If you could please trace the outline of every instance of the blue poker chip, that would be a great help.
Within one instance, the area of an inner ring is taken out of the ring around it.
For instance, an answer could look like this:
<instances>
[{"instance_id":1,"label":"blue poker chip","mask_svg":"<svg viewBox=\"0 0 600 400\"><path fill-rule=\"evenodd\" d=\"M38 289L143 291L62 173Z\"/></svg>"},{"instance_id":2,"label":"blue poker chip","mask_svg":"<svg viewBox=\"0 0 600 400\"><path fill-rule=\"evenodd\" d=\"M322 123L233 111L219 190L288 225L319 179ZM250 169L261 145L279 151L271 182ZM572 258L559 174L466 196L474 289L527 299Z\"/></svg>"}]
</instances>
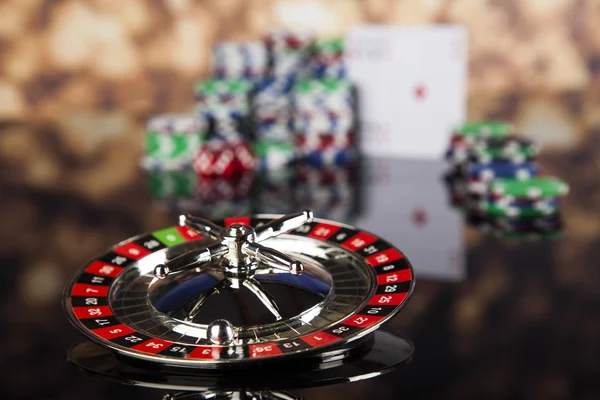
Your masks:
<instances>
[{"instance_id":1,"label":"blue poker chip","mask_svg":"<svg viewBox=\"0 0 600 400\"><path fill-rule=\"evenodd\" d=\"M347 73L347 69L345 65L341 64L314 63L313 63L311 67L311 73L312 77L319 79L344 79L348 77Z\"/></svg>"},{"instance_id":2,"label":"blue poker chip","mask_svg":"<svg viewBox=\"0 0 600 400\"><path fill-rule=\"evenodd\" d=\"M548 213L558 210L560 205L559 201L555 199L545 200L529 204L525 204L517 202L504 202L495 200L487 203L492 207L508 210L512 209L513 210L520 215L521 214L525 214L532 213L537 210L548 210Z\"/></svg>"},{"instance_id":3,"label":"blue poker chip","mask_svg":"<svg viewBox=\"0 0 600 400\"><path fill-rule=\"evenodd\" d=\"M558 198L554 198L534 201L523 199L513 199L505 201L501 198L496 198L488 196L487 200L489 204L493 204L502 206L507 207L513 207L521 209L534 208L538 207L543 206L550 208L558 208L560 205L560 201Z\"/></svg>"},{"instance_id":4,"label":"blue poker chip","mask_svg":"<svg viewBox=\"0 0 600 400\"><path fill-rule=\"evenodd\" d=\"M309 165L317 167L332 165L339 166L345 166L351 163L354 158L354 153L352 149L326 149L324 150L321 149L317 150L312 150L304 152L301 157L302 161Z\"/></svg>"},{"instance_id":5,"label":"blue poker chip","mask_svg":"<svg viewBox=\"0 0 600 400\"><path fill-rule=\"evenodd\" d=\"M535 163L527 163L515 164L508 162L492 162L488 164L476 163L470 163L467 167L467 175L472 179L486 181L490 181L497 178L501 178L520 179L525 180L539 175L540 171L540 167Z\"/></svg>"},{"instance_id":6,"label":"blue poker chip","mask_svg":"<svg viewBox=\"0 0 600 400\"><path fill-rule=\"evenodd\" d=\"M296 81L293 76L289 76L275 77L270 77L257 80L254 87L254 94L262 94L266 92L270 95L276 96L288 94L292 89Z\"/></svg>"},{"instance_id":7,"label":"blue poker chip","mask_svg":"<svg viewBox=\"0 0 600 400\"><path fill-rule=\"evenodd\" d=\"M350 131L352 127L353 119L351 115L341 115L336 118L310 118L305 116L303 117L297 116L299 117L294 118L293 125L295 131L300 133L313 132L325 133L344 132Z\"/></svg>"}]
</instances>

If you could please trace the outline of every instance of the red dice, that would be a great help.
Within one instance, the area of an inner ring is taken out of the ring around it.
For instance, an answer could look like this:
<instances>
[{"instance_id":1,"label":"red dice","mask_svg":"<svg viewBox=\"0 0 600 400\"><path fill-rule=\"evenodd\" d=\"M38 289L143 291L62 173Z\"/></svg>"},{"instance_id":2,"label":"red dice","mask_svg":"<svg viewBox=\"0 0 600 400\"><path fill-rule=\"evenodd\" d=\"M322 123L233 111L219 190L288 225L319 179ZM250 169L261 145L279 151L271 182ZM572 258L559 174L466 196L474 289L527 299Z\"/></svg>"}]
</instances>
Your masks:
<instances>
[{"instance_id":1,"label":"red dice","mask_svg":"<svg viewBox=\"0 0 600 400\"><path fill-rule=\"evenodd\" d=\"M193 165L195 172L204 177L232 177L254 169L255 159L249 146L245 141L241 140L230 142L219 140L214 140L204 143L196 155Z\"/></svg>"}]
</instances>

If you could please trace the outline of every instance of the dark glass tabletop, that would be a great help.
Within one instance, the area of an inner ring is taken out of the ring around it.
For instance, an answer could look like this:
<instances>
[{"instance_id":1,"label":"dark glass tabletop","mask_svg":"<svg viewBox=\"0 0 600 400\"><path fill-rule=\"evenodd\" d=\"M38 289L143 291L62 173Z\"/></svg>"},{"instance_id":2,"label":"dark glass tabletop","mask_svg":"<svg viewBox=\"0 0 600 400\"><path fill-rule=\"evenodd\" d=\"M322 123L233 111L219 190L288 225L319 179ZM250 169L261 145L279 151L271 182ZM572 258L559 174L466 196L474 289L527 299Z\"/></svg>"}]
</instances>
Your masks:
<instances>
[{"instance_id":1,"label":"dark glass tabletop","mask_svg":"<svg viewBox=\"0 0 600 400\"><path fill-rule=\"evenodd\" d=\"M415 268L417 286L407 307L384 328L411 340L416 348L412 362L391 374L360 382L290 391L307 399L422 398L594 398L600 394L596 379L600 371L600 314L599 223L597 208L597 176L589 165L595 161L593 142L567 154L542 153L541 162L547 171L568 180L573 190L562 206L566 235L552 240L507 240L465 223L464 213L450 205L448 189L442 177L448 166L441 161L397 159L365 159L351 170L337 173L307 172L291 184L276 185L277 177L253 177L248 187L220 188L218 197L211 197L217 186L195 187L183 202L172 199L179 178L150 175L136 167L139 154L124 148L89 148L60 139L54 124L3 123L0 136L14 147L0 159L0 264L3 268L0 343L0 390L4 398L104 399L109 398L162 398L164 391L118 384L86 374L67 362L67 348L83 339L68 323L61 306L62 290L73 274L98 252L126 238L173 224L179 210L187 209L206 217L253 212L288 212L310 205L318 217L341 220L379 234L405 252Z\"/></svg>"}]
</instances>

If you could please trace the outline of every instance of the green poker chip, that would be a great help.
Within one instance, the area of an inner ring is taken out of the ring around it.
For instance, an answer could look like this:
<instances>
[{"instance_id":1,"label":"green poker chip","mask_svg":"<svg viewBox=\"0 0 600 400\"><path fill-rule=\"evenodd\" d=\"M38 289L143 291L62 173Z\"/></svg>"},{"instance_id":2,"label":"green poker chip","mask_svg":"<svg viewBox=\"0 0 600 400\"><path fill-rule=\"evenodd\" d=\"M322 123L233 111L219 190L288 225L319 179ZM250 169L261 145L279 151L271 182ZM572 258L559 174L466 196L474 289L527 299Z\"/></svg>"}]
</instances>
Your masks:
<instances>
[{"instance_id":1,"label":"green poker chip","mask_svg":"<svg viewBox=\"0 0 600 400\"><path fill-rule=\"evenodd\" d=\"M253 82L245 79L208 79L197 83L194 90L197 96L203 96L242 95L248 94L253 89Z\"/></svg>"},{"instance_id":2,"label":"green poker chip","mask_svg":"<svg viewBox=\"0 0 600 400\"><path fill-rule=\"evenodd\" d=\"M344 40L341 38L336 38L334 39L325 39L317 40L314 44L314 50L318 53L324 53L328 54L337 53L343 53L344 49Z\"/></svg>"},{"instance_id":3,"label":"green poker chip","mask_svg":"<svg viewBox=\"0 0 600 400\"><path fill-rule=\"evenodd\" d=\"M146 135L146 156L158 162L171 162L176 163L180 162L184 163L191 162L197 151L204 141L204 134L200 133L192 134L179 134L148 132Z\"/></svg>"},{"instance_id":4,"label":"green poker chip","mask_svg":"<svg viewBox=\"0 0 600 400\"><path fill-rule=\"evenodd\" d=\"M259 161L259 169L262 171L271 171L286 167L295 160L296 156L295 148L291 143L271 140L263 140L255 143L253 146L253 150Z\"/></svg>"},{"instance_id":5,"label":"green poker chip","mask_svg":"<svg viewBox=\"0 0 600 400\"><path fill-rule=\"evenodd\" d=\"M303 79L296 83L294 87L294 92L297 94L310 94L331 93L329 94L338 93L342 93L351 92L352 84L348 79Z\"/></svg>"},{"instance_id":6,"label":"green poker chip","mask_svg":"<svg viewBox=\"0 0 600 400\"><path fill-rule=\"evenodd\" d=\"M476 147L472 148L470 155L473 159L483 163L488 163L494 161L498 161L502 160L507 161L511 161L515 163L520 163L533 160L538 155L538 147L534 145L531 146L523 147L522 148L510 147L495 148L491 147L486 148L484 147Z\"/></svg>"},{"instance_id":7,"label":"green poker chip","mask_svg":"<svg viewBox=\"0 0 600 400\"><path fill-rule=\"evenodd\" d=\"M544 217L558 213L559 207L542 206L538 207L523 207L505 206L497 204L484 203L481 208L483 212L489 216L495 217L512 218L533 218Z\"/></svg>"},{"instance_id":8,"label":"green poker chip","mask_svg":"<svg viewBox=\"0 0 600 400\"><path fill-rule=\"evenodd\" d=\"M527 180L509 179L498 179L492 182L490 186L490 192L492 196L497 197L506 196L510 198L527 199L535 199L555 197L565 196L569 190L568 184L560 179L551 177L540 177Z\"/></svg>"},{"instance_id":9,"label":"green poker chip","mask_svg":"<svg viewBox=\"0 0 600 400\"><path fill-rule=\"evenodd\" d=\"M258 157L262 157L266 156L271 153L278 153L282 154L291 155L295 154L294 146L291 143L279 141L274 141L265 140L256 142L253 146L253 150Z\"/></svg>"},{"instance_id":10,"label":"green poker chip","mask_svg":"<svg viewBox=\"0 0 600 400\"><path fill-rule=\"evenodd\" d=\"M477 136L497 138L501 138L510 134L513 128L511 123L496 121L474 121L472 122L467 122L459 126L455 130L455 134L467 137Z\"/></svg>"}]
</instances>

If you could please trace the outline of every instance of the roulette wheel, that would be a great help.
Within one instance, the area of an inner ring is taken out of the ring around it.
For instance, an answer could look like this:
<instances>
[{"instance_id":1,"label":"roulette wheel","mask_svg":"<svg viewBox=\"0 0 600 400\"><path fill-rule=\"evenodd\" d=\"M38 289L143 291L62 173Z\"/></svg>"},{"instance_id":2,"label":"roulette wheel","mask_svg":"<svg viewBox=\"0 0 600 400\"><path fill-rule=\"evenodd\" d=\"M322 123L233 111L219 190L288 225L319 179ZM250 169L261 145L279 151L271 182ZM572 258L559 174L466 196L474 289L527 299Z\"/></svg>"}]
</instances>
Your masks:
<instances>
[{"instance_id":1,"label":"roulette wheel","mask_svg":"<svg viewBox=\"0 0 600 400\"><path fill-rule=\"evenodd\" d=\"M413 268L402 252L383 239L350 225L314 218L310 210L293 214L227 218L221 221L210 221L186 214L179 216L178 225L125 240L94 259L75 275L65 292L64 307L70 322L89 340L70 349L69 360L89 372L131 384L190 390L306 387L365 379L388 372L408 361L413 353L413 346L404 339L376 330L401 311L414 289Z\"/></svg>"}]
</instances>

